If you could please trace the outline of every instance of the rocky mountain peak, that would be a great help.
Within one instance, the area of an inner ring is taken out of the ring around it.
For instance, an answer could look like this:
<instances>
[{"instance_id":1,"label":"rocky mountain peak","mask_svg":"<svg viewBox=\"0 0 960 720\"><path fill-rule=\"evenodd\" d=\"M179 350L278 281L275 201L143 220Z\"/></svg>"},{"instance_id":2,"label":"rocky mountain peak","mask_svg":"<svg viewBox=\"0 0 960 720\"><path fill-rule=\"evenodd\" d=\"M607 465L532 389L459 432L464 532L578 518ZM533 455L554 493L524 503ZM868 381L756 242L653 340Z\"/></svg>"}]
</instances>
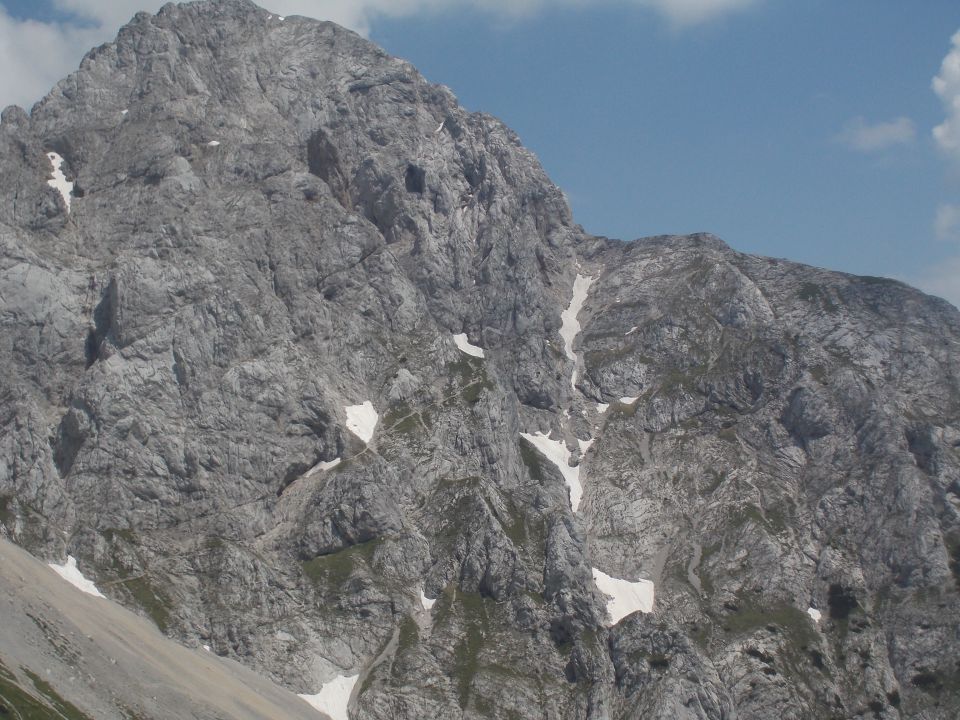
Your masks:
<instances>
[{"instance_id":1,"label":"rocky mountain peak","mask_svg":"<svg viewBox=\"0 0 960 720\"><path fill-rule=\"evenodd\" d=\"M89 578L110 601L135 609L171 638L239 661L334 716L379 717L953 717L956 712L957 567L960 544L960 316L951 306L891 280L858 277L738 253L710 234L622 241L591 236L575 223L562 194L511 131L489 115L466 112L451 93L360 37L331 23L275 15L243 0L166 5L157 15L139 14L30 111L8 107L0 125L0 368L0 533L41 558ZM52 684L64 688L77 667L74 654L36 655L25 641L6 667L49 667ZM122 687L112 689L143 716L193 717L190 690L158 709ZM123 717L116 705L91 690L76 699L93 717Z\"/></svg>"}]
</instances>

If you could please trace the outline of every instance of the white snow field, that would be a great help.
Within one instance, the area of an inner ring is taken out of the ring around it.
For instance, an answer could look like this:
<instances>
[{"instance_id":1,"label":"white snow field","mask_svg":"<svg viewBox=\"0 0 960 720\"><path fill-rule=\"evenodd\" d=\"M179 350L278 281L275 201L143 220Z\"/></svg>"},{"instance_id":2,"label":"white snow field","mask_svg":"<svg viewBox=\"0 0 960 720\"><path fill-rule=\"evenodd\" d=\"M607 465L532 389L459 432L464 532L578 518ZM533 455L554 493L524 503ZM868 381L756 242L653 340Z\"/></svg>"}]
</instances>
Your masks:
<instances>
[{"instance_id":1,"label":"white snow field","mask_svg":"<svg viewBox=\"0 0 960 720\"><path fill-rule=\"evenodd\" d=\"M822 617L822 613L818 610L812 607L808 608L807 613L812 619L815 623L819 623Z\"/></svg>"},{"instance_id":2,"label":"white snow field","mask_svg":"<svg viewBox=\"0 0 960 720\"><path fill-rule=\"evenodd\" d=\"M58 191L64 199L68 213L71 208L71 195L74 187L74 183L67 181L66 177L62 171L63 158L58 153L50 151L46 154L53 168L53 178L47 181L48 185Z\"/></svg>"},{"instance_id":3,"label":"white snow field","mask_svg":"<svg viewBox=\"0 0 960 720\"><path fill-rule=\"evenodd\" d=\"M457 347L463 352L474 357L480 358L484 358L484 350L478 346L470 344L465 333L453 335L453 339Z\"/></svg>"},{"instance_id":4,"label":"white snow field","mask_svg":"<svg viewBox=\"0 0 960 720\"><path fill-rule=\"evenodd\" d=\"M610 598L607 605L607 609L611 619L611 625L615 625L623 618L637 611L648 613L652 612L654 600L654 582L647 580L639 580L635 582L612 577L595 568L592 569L594 580L599 590Z\"/></svg>"},{"instance_id":5,"label":"white snow field","mask_svg":"<svg viewBox=\"0 0 960 720\"><path fill-rule=\"evenodd\" d=\"M422 605L423 609L428 611L432 609L432 608L436 602L436 599L431 599L426 597L422 587L419 592L421 605Z\"/></svg>"},{"instance_id":6,"label":"white snow field","mask_svg":"<svg viewBox=\"0 0 960 720\"><path fill-rule=\"evenodd\" d=\"M339 456L333 460L325 462L321 461L308 470L304 477L309 477L318 472L327 471L334 468L340 464L342 460Z\"/></svg>"},{"instance_id":7,"label":"white snow field","mask_svg":"<svg viewBox=\"0 0 960 720\"><path fill-rule=\"evenodd\" d=\"M347 428L365 443L369 443L373 436L374 432L379 416L374 407L370 401L366 401L359 405L348 406L344 407L347 415Z\"/></svg>"},{"instance_id":8,"label":"white snow field","mask_svg":"<svg viewBox=\"0 0 960 720\"><path fill-rule=\"evenodd\" d=\"M68 555L65 565L58 565L50 562L49 567L64 579L78 589L95 597L106 598L96 587L94 583L85 577L78 568L74 557Z\"/></svg>"},{"instance_id":9,"label":"white snow field","mask_svg":"<svg viewBox=\"0 0 960 720\"><path fill-rule=\"evenodd\" d=\"M571 377L571 387L575 387L577 375L576 367L578 360L573 350L574 340L582 328L577 317L587 297L589 288L593 281L592 278L577 274L573 287L573 294L570 304L566 310L561 313L562 324L560 334L564 341L565 354L574 364L574 370Z\"/></svg>"},{"instance_id":10,"label":"white snow field","mask_svg":"<svg viewBox=\"0 0 960 720\"><path fill-rule=\"evenodd\" d=\"M579 477L580 467L569 467L568 462L570 455L563 440L553 440L539 432L532 434L520 432L520 435L533 445L551 462L556 466L561 473L569 489L572 511L577 512L583 493L582 487Z\"/></svg>"},{"instance_id":11,"label":"white snow field","mask_svg":"<svg viewBox=\"0 0 960 720\"><path fill-rule=\"evenodd\" d=\"M349 720L347 710L351 694L360 675L353 676L339 676L323 685L319 693L312 695L300 694L299 696L316 709L329 716L333 720Z\"/></svg>"}]
</instances>

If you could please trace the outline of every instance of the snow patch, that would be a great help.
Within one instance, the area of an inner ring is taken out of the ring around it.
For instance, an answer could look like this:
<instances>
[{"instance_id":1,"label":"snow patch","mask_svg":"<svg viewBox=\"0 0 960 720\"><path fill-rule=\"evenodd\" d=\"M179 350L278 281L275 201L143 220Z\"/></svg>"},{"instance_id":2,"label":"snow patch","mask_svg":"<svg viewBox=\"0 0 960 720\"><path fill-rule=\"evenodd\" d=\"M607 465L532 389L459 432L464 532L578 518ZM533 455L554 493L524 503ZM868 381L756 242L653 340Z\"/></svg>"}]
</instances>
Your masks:
<instances>
[{"instance_id":1,"label":"snow patch","mask_svg":"<svg viewBox=\"0 0 960 720\"><path fill-rule=\"evenodd\" d=\"M125 109L121 110L121 115L125 116L126 115L130 112L129 111L128 109Z\"/></svg>"},{"instance_id":2,"label":"snow patch","mask_svg":"<svg viewBox=\"0 0 960 720\"><path fill-rule=\"evenodd\" d=\"M210 147L216 147L220 145L220 142L216 140L211 140L206 144Z\"/></svg>"},{"instance_id":3,"label":"snow patch","mask_svg":"<svg viewBox=\"0 0 960 720\"><path fill-rule=\"evenodd\" d=\"M453 335L453 339L457 347L463 352L474 357L480 358L484 358L484 350L476 345L472 345L468 340L466 333L462 333Z\"/></svg>"},{"instance_id":4,"label":"snow patch","mask_svg":"<svg viewBox=\"0 0 960 720\"><path fill-rule=\"evenodd\" d=\"M819 623L822 617L822 613L818 610L812 607L807 609L807 613L812 619L815 623Z\"/></svg>"},{"instance_id":5,"label":"snow patch","mask_svg":"<svg viewBox=\"0 0 960 720\"><path fill-rule=\"evenodd\" d=\"M579 449L580 447L581 456L585 455L590 448L594 443L596 439L592 438L588 440L584 440L578 439Z\"/></svg>"},{"instance_id":6,"label":"snow patch","mask_svg":"<svg viewBox=\"0 0 960 720\"><path fill-rule=\"evenodd\" d=\"M63 198L65 202L68 213L71 207L71 195L74 188L74 183L67 181L66 177L62 171L63 158L57 152L48 152L47 156L52 166L52 179L48 180L47 184L59 192Z\"/></svg>"},{"instance_id":7,"label":"snow patch","mask_svg":"<svg viewBox=\"0 0 960 720\"><path fill-rule=\"evenodd\" d=\"M633 326L626 334L625 332L625 336L628 336L637 331L638 327L639 326Z\"/></svg>"},{"instance_id":8,"label":"snow patch","mask_svg":"<svg viewBox=\"0 0 960 720\"><path fill-rule=\"evenodd\" d=\"M339 676L327 683L323 684L319 693L313 695L299 694L299 696L317 710L327 715L333 720L348 720L348 707L351 694L360 674L348 677Z\"/></svg>"},{"instance_id":9,"label":"snow patch","mask_svg":"<svg viewBox=\"0 0 960 720\"><path fill-rule=\"evenodd\" d=\"M573 351L573 343L582 328L577 317L587 297L589 287L593 282L593 278L577 274L573 287L573 294L570 304L566 310L561 313L562 324L560 334L564 341L565 354L574 364L574 369L571 379L571 387L575 388L577 375L576 367L578 360L577 356Z\"/></svg>"},{"instance_id":10,"label":"snow patch","mask_svg":"<svg viewBox=\"0 0 960 720\"><path fill-rule=\"evenodd\" d=\"M311 468L305 473L305 477L309 477L318 472L327 471L334 468L342 462L342 460L339 456L333 460L326 462L319 462Z\"/></svg>"},{"instance_id":11,"label":"snow patch","mask_svg":"<svg viewBox=\"0 0 960 720\"><path fill-rule=\"evenodd\" d=\"M609 408L609 404L605 403L598 403L596 409L598 414L602 414L606 412Z\"/></svg>"},{"instance_id":12,"label":"snow patch","mask_svg":"<svg viewBox=\"0 0 960 720\"><path fill-rule=\"evenodd\" d=\"M365 443L369 443L373 436L374 432L379 416L370 401L366 401L359 405L347 406L345 409L347 416L347 428Z\"/></svg>"},{"instance_id":13,"label":"snow patch","mask_svg":"<svg viewBox=\"0 0 960 720\"><path fill-rule=\"evenodd\" d=\"M107 598L96 587L94 583L85 577L78 568L74 557L68 555L65 565L58 565L53 563L49 563L49 567L51 568L65 580L81 591L96 597Z\"/></svg>"},{"instance_id":14,"label":"snow patch","mask_svg":"<svg viewBox=\"0 0 960 720\"><path fill-rule=\"evenodd\" d=\"M631 405L636 402L640 398L636 397L625 396L618 399L621 404Z\"/></svg>"},{"instance_id":15,"label":"snow patch","mask_svg":"<svg viewBox=\"0 0 960 720\"><path fill-rule=\"evenodd\" d=\"M580 467L570 467L568 463L570 455L563 440L553 440L539 432L532 434L520 432L521 436L533 445L551 462L556 466L561 473L569 489L572 512L577 512L583 493L582 485L579 478Z\"/></svg>"},{"instance_id":16,"label":"snow patch","mask_svg":"<svg viewBox=\"0 0 960 720\"><path fill-rule=\"evenodd\" d=\"M202 645L202 649L207 652L211 652L211 647L208 645Z\"/></svg>"},{"instance_id":17,"label":"snow patch","mask_svg":"<svg viewBox=\"0 0 960 720\"><path fill-rule=\"evenodd\" d=\"M419 592L421 605L422 605L423 609L428 611L432 609L437 599L431 599L426 597L422 587Z\"/></svg>"},{"instance_id":18,"label":"snow patch","mask_svg":"<svg viewBox=\"0 0 960 720\"><path fill-rule=\"evenodd\" d=\"M623 618L637 611L648 613L652 612L654 600L654 582L647 580L639 580L635 582L611 577L596 568L592 568L595 583L599 590L608 597L607 610L611 618L611 625L615 625Z\"/></svg>"}]
</instances>

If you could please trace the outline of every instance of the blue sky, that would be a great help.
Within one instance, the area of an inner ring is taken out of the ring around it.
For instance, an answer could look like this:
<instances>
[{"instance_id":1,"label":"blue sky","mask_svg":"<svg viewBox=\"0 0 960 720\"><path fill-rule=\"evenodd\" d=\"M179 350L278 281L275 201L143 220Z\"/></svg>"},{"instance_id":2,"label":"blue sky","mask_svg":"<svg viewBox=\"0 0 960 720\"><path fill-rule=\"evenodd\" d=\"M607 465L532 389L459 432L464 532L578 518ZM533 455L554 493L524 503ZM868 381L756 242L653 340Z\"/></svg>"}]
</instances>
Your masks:
<instances>
[{"instance_id":1,"label":"blue sky","mask_svg":"<svg viewBox=\"0 0 960 720\"><path fill-rule=\"evenodd\" d=\"M960 39L956 55L956 76L942 67L960 24L960 2L944 0L611 0L607 1L485 0L281 0L263 4L280 12L332 17L365 33L389 51L412 61L430 80L449 85L468 109L490 111L515 129L570 198L576 219L590 232L626 239L661 233L712 231L737 249L856 273L899 277L960 304ZM0 46L5 25L23 30L22 20L33 17L74 44L106 41L139 4L130 0L0 0ZM0 104L24 100L29 90L0 86ZM943 80L940 97L930 83L939 74ZM939 143L932 129L943 125ZM36 88L35 100L50 86ZM150 10L160 3L142 0Z\"/></svg>"}]
</instances>

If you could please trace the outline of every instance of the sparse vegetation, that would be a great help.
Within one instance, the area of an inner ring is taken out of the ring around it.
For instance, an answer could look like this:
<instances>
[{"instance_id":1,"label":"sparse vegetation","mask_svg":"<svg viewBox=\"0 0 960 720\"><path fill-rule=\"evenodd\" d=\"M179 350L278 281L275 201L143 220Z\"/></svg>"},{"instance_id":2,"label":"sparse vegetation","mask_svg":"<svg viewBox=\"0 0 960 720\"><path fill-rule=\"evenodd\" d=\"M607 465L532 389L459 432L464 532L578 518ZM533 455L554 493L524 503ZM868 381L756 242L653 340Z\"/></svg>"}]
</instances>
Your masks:
<instances>
[{"instance_id":1,"label":"sparse vegetation","mask_svg":"<svg viewBox=\"0 0 960 720\"><path fill-rule=\"evenodd\" d=\"M366 542L351 546L337 552L319 556L303 563L303 571L307 578L315 585L323 585L330 589L337 588L347 581L359 564L370 566L373 555L381 540L376 538Z\"/></svg>"},{"instance_id":2,"label":"sparse vegetation","mask_svg":"<svg viewBox=\"0 0 960 720\"><path fill-rule=\"evenodd\" d=\"M801 287L798 296L800 300L813 304L819 304L824 311L831 313L837 312L839 308L831 299L825 288L818 284L810 282L805 282Z\"/></svg>"},{"instance_id":3,"label":"sparse vegetation","mask_svg":"<svg viewBox=\"0 0 960 720\"><path fill-rule=\"evenodd\" d=\"M34 686L32 691L24 688L13 673L0 661L0 717L21 720L92 720L89 716L57 693L50 683L26 668L21 668L22 672L27 676Z\"/></svg>"},{"instance_id":4,"label":"sparse vegetation","mask_svg":"<svg viewBox=\"0 0 960 720\"><path fill-rule=\"evenodd\" d=\"M142 608L155 624L161 632L166 632L169 626L172 605L171 601L163 591L153 585L147 576L140 576L121 581L120 585L126 588L138 606Z\"/></svg>"},{"instance_id":5,"label":"sparse vegetation","mask_svg":"<svg viewBox=\"0 0 960 720\"><path fill-rule=\"evenodd\" d=\"M0 524L7 526L11 525L14 518L12 510L11 511L12 498L7 495L0 495Z\"/></svg>"},{"instance_id":6,"label":"sparse vegetation","mask_svg":"<svg viewBox=\"0 0 960 720\"><path fill-rule=\"evenodd\" d=\"M489 630L489 614L486 606L487 602L479 593L460 592L456 593L456 601L462 611L460 615L466 624L460 641L455 648L453 677L457 687L460 707L466 709L469 698L472 682L479 668L480 653Z\"/></svg>"},{"instance_id":7,"label":"sparse vegetation","mask_svg":"<svg viewBox=\"0 0 960 720\"><path fill-rule=\"evenodd\" d=\"M821 365L817 365L810 368L810 374L816 381L822 385L827 385L827 372L825 367Z\"/></svg>"},{"instance_id":8,"label":"sparse vegetation","mask_svg":"<svg viewBox=\"0 0 960 720\"><path fill-rule=\"evenodd\" d=\"M108 528L100 531L105 540L109 543L113 543L119 539L126 543L132 545L138 544L136 534L133 530L126 528Z\"/></svg>"},{"instance_id":9,"label":"sparse vegetation","mask_svg":"<svg viewBox=\"0 0 960 720\"><path fill-rule=\"evenodd\" d=\"M415 646L419 641L419 630L417 624L413 618L409 616L405 616L399 626L397 655L401 655L407 652Z\"/></svg>"},{"instance_id":10,"label":"sparse vegetation","mask_svg":"<svg viewBox=\"0 0 960 720\"><path fill-rule=\"evenodd\" d=\"M519 444L520 448L521 458L524 464L528 469L532 479L538 482L543 482L543 472L539 455L535 448L525 439L521 438Z\"/></svg>"},{"instance_id":11,"label":"sparse vegetation","mask_svg":"<svg viewBox=\"0 0 960 720\"><path fill-rule=\"evenodd\" d=\"M488 378L485 365L483 360L467 355L463 355L458 361L448 364L447 369L450 376L459 380L461 398L470 405L478 403L484 389L493 389L493 384Z\"/></svg>"}]
</instances>

